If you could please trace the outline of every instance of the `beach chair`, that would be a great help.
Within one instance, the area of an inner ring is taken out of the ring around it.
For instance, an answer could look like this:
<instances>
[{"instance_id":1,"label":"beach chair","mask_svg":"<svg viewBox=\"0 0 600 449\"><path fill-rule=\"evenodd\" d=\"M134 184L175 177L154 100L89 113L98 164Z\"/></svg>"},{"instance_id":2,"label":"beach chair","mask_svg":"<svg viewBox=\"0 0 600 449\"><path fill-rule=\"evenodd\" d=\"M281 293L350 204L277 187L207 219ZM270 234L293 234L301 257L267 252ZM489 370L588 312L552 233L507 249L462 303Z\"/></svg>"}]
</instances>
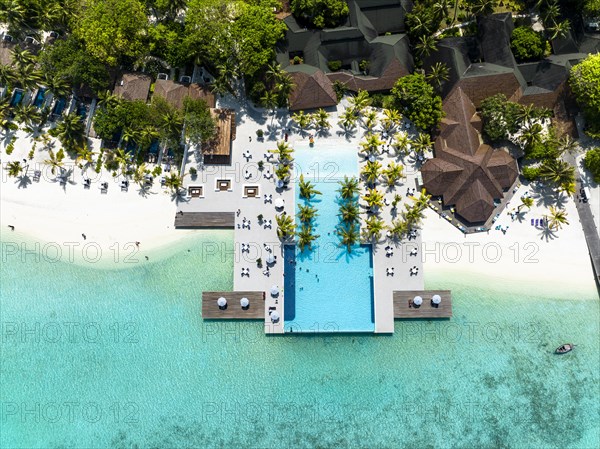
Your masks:
<instances>
[{"instance_id":1,"label":"beach chair","mask_svg":"<svg viewBox=\"0 0 600 449\"><path fill-rule=\"evenodd\" d=\"M532 217L531 222L532 227L534 224L534 220Z\"/></svg>"},{"instance_id":2,"label":"beach chair","mask_svg":"<svg viewBox=\"0 0 600 449\"><path fill-rule=\"evenodd\" d=\"M33 181L38 182L40 181L41 175L41 171L39 170L35 170L34 172Z\"/></svg>"}]
</instances>

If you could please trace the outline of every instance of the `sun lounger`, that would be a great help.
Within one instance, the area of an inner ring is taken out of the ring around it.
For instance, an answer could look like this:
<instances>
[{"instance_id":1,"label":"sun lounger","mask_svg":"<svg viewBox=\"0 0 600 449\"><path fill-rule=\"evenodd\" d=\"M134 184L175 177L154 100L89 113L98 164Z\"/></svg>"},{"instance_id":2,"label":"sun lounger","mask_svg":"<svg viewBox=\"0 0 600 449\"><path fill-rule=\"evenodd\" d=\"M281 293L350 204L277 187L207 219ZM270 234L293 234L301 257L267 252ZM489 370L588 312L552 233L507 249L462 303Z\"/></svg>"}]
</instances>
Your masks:
<instances>
[{"instance_id":1,"label":"sun lounger","mask_svg":"<svg viewBox=\"0 0 600 449\"><path fill-rule=\"evenodd\" d=\"M40 180L41 175L41 171L39 170L35 170L33 179L35 182L39 182Z\"/></svg>"}]
</instances>

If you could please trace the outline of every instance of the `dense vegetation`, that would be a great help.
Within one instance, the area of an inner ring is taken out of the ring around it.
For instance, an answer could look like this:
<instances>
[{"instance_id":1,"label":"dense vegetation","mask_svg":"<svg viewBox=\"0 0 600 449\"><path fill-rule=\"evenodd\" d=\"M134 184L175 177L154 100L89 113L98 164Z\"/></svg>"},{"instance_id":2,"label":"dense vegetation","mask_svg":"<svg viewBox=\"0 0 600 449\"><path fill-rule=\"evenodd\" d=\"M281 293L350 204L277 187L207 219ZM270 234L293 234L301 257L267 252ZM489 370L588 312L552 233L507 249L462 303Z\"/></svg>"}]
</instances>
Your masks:
<instances>
[{"instance_id":1,"label":"dense vegetation","mask_svg":"<svg viewBox=\"0 0 600 449\"><path fill-rule=\"evenodd\" d=\"M307 22L317 28L334 27L340 25L348 15L349 9L346 0L291 0L290 3L291 10L296 17Z\"/></svg>"},{"instance_id":2,"label":"dense vegetation","mask_svg":"<svg viewBox=\"0 0 600 449\"><path fill-rule=\"evenodd\" d=\"M546 42L542 34L535 31L531 28L522 26L514 29L511 38L511 48L515 58L519 61L524 61L537 60L542 58L546 50Z\"/></svg>"},{"instance_id":3,"label":"dense vegetation","mask_svg":"<svg viewBox=\"0 0 600 449\"><path fill-rule=\"evenodd\" d=\"M595 149L588 150L585 156L584 163L585 167L590 171L596 183L600 183L600 148L593 148Z\"/></svg>"},{"instance_id":4,"label":"dense vegetation","mask_svg":"<svg viewBox=\"0 0 600 449\"><path fill-rule=\"evenodd\" d=\"M600 53L594 55L590 55L583 61L572 68L570 75L570 86L579 104L583 109L586 119L586 131L590 136L600 138Z\"/></svg>"},{"instance_id":5,"label":"dense vegetation","mask_svg":"<svg viewBox=\"0 0 600 449\"><path fill-rule=\"evenodd\" d=\"M442 102L441 97L437 95L434 89L427 81L425 75L417 73L400 78L395 84L391 92L394 98L395 107L413 122L417 128L424 131L431 132L435 130L443 117Z\"/></svg>"}]
</instances>

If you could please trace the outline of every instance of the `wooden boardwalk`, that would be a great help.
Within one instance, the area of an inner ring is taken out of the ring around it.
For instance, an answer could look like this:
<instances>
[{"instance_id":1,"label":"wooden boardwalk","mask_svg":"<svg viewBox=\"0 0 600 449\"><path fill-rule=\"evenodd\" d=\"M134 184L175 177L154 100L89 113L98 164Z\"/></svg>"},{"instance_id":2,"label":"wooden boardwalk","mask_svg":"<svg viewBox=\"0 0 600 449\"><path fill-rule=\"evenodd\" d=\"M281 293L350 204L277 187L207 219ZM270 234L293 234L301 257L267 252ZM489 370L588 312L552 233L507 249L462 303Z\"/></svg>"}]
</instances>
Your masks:
<instances>
[{"instance_id":1,"label":"wooden boardwalk","mask_svg":"<svg viewBox=\"0 0 600 449\"><path fill-rule=\"evenodd\" d=\"M236 292L202 292L202 319L231 319L264 320L265 314L265 293L261 291L240 291ZM220 309L216 301L221 297L227 298L227 307L224 309ZM240 304L240 300L245 297L249 299L249 306L245 311Z\"/></svg>"},{"instance_id":2,"label":"wooden boardwalk","mask_svg":"<svg viewBox=\"0 0 600 449\"><path fill-rule=\"evenodd\" d=\"M393 291L394 315L394 319L421 319L444 318L450 318L452 314L451 290L422 290L420 291ZM434 307L431 303L431 297L436 294L441 296L441 302L438 307ZM424 302L418 307L411 305L411 301L417 296L421 296Z\"/></svg>"},{"instance_id":3,"label":"wooden boardwalk","mask_svg":"<svg viewBox=\"0 0 600 449\"><path fill-rule=\"evenodd\" d=\"M233 229L235 224L235 216L234 212L184 212L186 213L177 212L175 216L175 228L185 228L189 229L200 228L229 228Z\"/></svg>"}]
</instances>

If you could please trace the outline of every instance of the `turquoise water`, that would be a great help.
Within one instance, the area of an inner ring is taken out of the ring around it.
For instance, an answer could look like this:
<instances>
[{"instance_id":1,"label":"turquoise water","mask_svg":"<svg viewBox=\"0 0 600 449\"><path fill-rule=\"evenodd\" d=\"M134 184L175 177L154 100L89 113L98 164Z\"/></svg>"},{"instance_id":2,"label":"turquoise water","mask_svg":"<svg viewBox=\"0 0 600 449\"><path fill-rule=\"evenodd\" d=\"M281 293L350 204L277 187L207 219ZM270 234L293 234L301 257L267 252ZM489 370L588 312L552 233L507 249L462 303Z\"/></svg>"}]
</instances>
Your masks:
<instances>
[{"instance_id":1,"label":"turquoise water","mask_svg":"<svg viewBox=\"0 0 600 449\"><path fill-rule=\"evenodd\" d=\"M313 222L313 233L319 236L313 243L312 248L301 251L289 245L285 252L285 332L374 332L372 249L367 245L356 245L349 254L345 247L340 247L340 239L335 231L340 223L339 212L338 182L345 176L357 176L359 171L356 150L346 145L331 145L314 147L302 146L295 148L295 161L297 172L303 173L305 181L311 181L321 194L313 197L310 201L300 198L300 191L296 186L296 214L300 205L311 205L317 209L318 215ZM296 221L298 228L302 225L297 217Z\"/></svg>"},{"instance_id":2,"label":"turquoise water","mask_svg":"<svg viewBox=\"0 0 600 449\"><path fill-rule=\"evenodd\" d=\"M0 268L1 325L0 446L4 448L276 448L353 447L376 448L596 448L600 443L598 424L600 418L599 301L593 284L578 301L564 300L569 294L558 289L554 299L540 298L529 290L509 294L484 288L486 280L426 273L426 288L452 288L455 307L451 322L397 322L394 336L334 335L265 337L260 323L203 323L200 316L200 291L232 288L232 257L229 250L208 257L202 249L208 244L232 248L234 239L230 232L210 232L186 241L162 259L127 267L118 264L113 271L43 260L23 262L19 257L3 258ZM558 357L550 353L557 345L569 341L580 344L573 353Z\"/></svg>"}]
</instances>

